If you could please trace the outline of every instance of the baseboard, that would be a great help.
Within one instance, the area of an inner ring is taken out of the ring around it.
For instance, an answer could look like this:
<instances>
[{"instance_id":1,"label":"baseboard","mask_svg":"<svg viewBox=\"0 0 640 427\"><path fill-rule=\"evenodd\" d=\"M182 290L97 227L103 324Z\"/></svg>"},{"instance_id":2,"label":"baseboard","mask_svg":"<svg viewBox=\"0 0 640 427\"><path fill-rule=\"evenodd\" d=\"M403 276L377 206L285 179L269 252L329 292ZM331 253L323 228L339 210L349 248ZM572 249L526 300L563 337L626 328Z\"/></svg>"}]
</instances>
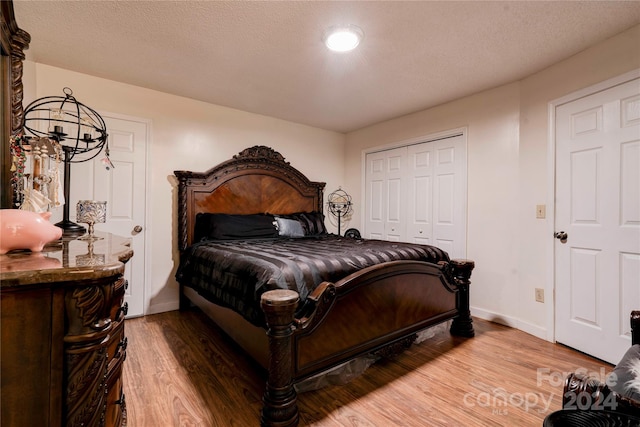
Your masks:
<instances>
[{"instance_id":1,"label":"baseboard","mask_svg":"<svg viewBox=\"0 0 640 427\"><path fill-rule=\"evenodd\" d=\"M529 334L544 340L548 341L546 328L532 324L523 320L482 309L476 307L472 307L470 309L472 316L521 330Z\"/></svg>"}]
</instances>

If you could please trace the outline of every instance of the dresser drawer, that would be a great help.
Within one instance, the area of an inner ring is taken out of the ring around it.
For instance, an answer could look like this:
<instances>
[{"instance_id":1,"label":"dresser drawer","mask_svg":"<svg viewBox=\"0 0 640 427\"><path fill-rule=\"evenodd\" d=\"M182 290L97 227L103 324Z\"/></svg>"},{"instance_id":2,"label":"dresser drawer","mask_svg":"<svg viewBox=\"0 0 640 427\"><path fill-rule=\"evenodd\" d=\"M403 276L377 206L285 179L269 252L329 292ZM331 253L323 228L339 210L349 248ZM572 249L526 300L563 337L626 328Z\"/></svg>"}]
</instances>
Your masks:
<instances>
[{"instance_id":1,"label":"dresser drawer","mask_svg":"<svg viewBox=\"0 0 640 427\"><path fill-rule=\"evenodd\" d=\"M112 321L118 321L126 315L127 309L127 305L124 301L125 296L125 292L128 286L128 282L121 276L114 284L111 304L110 311L110 317Z\"/></svg>"},{"instance_id":2,"label":"dresser drawer","mask_svg":"<svg viewBox=\"0 0 640 427\"><path fill-rule=\"evenodd\" d=\"M126 350L128 342L124 328L125 322L123 318L120 322L113 322L113 326L108 343L108 349L109 373L114 365L124 360L126 356Z\"/></svg>"},{"instance_id":3,"label":"dresser drawer","mask_svg":"<svg viewBox=\"0 0 640 427\"><path fill-rule=\"evenodd\" d=\"M107 393L106 400L105 421L104 425L109 427L116 426L122 426L126 425L126 409L125 396L123 392L123 386L122 373L124 357L113 361L113 365L110 364L110 368L106 377L106 383Z\"/></svg>"}]
</instances>

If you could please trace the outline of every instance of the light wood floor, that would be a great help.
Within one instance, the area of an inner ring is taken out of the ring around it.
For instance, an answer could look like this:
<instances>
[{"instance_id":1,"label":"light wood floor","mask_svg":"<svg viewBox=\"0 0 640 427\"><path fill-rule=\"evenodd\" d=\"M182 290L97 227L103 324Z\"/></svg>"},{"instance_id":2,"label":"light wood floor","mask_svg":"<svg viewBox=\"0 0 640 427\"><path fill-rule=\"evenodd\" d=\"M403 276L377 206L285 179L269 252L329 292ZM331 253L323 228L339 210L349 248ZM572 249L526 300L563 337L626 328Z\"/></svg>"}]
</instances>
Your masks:
<instances>
[{"instance_id":1,"label":"light wood floor","mask_svg":"<svg viewBox=\"0 0 640 427\"><path fill-rule=\"evenodd\" d=\"M368 369L364 374L347 384L299 394L300 426L465 426L541 426L545 416L561 406L562 382L566 373L581 369L600 375L608 373L613 366L562 346L544 341L520 331L475 318L476 337L471 339L452 337L445 331L422 343L414 346L392 361L379 362ZM187 312L172 312L127 320L126 331L129 341L124 375L129 427L214 426L258 426L265 374L199 311L195 309Z\"/></svg>"}]
</instances>

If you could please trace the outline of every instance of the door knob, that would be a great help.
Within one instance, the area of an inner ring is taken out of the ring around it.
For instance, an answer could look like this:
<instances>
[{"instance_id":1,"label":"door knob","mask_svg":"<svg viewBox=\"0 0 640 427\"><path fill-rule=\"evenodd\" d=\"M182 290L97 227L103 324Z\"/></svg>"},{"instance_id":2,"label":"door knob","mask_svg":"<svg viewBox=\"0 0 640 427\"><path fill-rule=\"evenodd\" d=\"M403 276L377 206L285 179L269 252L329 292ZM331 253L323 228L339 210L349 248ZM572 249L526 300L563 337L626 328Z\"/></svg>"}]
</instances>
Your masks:
<instances>
[{"instance_id":1,"label":"door knob","mask_svg":"<svg viewBox=\"0 0 640 427\"><path fill-rule=\"evenodd\" d=\"M563 231L559 231L554 233L554 237L561 241L561 243L566 243L568 237L567 233Z\"/></svg>"},{"instance_id":2,"label":"door knob","mask_svg":"<svg viewBox=\"0 0 640 427\"><path fill-rule=\"evenodd\" d=\"M132 233L133 235L137 234L141 232L143 228L139 225L137 225L133 228Z\"/></svg>"}]
</instances>

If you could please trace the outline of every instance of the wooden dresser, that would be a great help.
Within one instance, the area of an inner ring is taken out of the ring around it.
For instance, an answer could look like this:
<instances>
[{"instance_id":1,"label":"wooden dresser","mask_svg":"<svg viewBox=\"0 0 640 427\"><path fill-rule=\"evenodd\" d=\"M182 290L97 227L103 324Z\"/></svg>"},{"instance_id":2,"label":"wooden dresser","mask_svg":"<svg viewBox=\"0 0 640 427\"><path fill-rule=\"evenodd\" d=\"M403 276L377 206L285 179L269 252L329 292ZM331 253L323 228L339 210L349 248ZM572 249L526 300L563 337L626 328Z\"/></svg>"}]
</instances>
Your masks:
<instances>
[{"instance_id":1,"label":"wooden dresser","mask_svg":"<svg viewBox=\"0 0 640 427\"><path fill-rule=\"evenodd\" d=\"M129 239L102 233L95 233L104 239L91 242L67 238L46 247L42 253L15 252L0 256L0 326L1 332L0 363L1 378L0 425L13 427L76 426L126 426L126 409L122 383L122 368L126 353L127 342L124 317L127 309L123 303L127 283L123 276L126 262L133 256Z\"/></svg>"}]
</instances>

